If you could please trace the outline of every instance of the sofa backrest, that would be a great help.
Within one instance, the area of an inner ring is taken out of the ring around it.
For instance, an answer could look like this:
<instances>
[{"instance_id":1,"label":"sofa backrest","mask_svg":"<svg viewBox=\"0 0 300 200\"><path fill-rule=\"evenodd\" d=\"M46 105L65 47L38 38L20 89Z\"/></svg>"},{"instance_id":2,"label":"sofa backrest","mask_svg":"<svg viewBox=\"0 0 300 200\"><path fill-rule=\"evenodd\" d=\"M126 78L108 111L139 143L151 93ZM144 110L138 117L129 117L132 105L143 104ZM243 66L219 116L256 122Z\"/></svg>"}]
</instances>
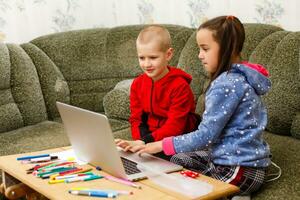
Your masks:
<instances>
[{"instance_id":1,"label":"sofa backrest","mask_svg":"<svg viewBox=\"0 0 300 200\"><path fill-rule=\"evenodd\" d=\"M40 37L22 45L8 44L0 44L0 50L1 54L0 63L0 133L27 125L34 124L49 118L53 119L59 116L54 101L61 101L99 112L103 111L103 98L119 81L136 77L141 72L136 54L135 40L139 32L146 25L133 25L110 28L103 28L65 32ZM291 132L299 137L300 129L300 96L299 65L300 33L285 31L278 27L262 24L245 24L246 38L242 54L242 59L262 64L270 71L270 78L273 83L272 89L263 99L268 109L269 115L269 121L267 129L274 133L287 134ZM196 99L202 94L208 79L197 56L199 51L195 39L196 29L173 25L164 25L170 32L172 39L175 54L170 64L182 68L194 77L191 85Z\"/></svg>"},{"instance_id":2,"label":"sofa backrest","mask_svg":"<svg viewBox=\"0 0 300 200\"><path fill-rule=\"evenodd\" d=\"M16 129L24 126L38 123L47 119L46 106L45 107L42 91L39 82L39 78L35 67L30 58L26 53L19 45L11 44L0 44L0 116L0 133Z\"/></svg>"},{"instance_id":3,"label":"sofa backrest","mask_svg":"<svg viewBox=\"0 0 300 200\"><path fill-rule=\"evenodd\" d=\"M45 96L45 100L48 110L49 117L54 118L59 116L55 106L55 101L60 100L80 107L99 112L103 112L103 105L102 103L104 95L109 91L120 81L124 79L133 78L140 74L141 70L138 66L138 62L135 43L138 34L145 25L134 25L112 28L104 28L85 30L73 31L49 35L37 38L22 46L31 57L36 66L38 71L43 77L41 83ZM175 50L175 55L169 64L176 65L178 61L181 51L193 30L187 27L172 25L165 25L170 32L173 42L173 46ZM56 84L60 85L60 90L57 90Z\"/></svg>"},{"instance_id":4,"label":"sofa backrest","mask_svg":"<svg viewBox=\"0 0 300 200\"><path fill-rule=\"evenodd\" d=\"M266 66L270 73L270 78L272 82L272 90L263 98L268 110L268 124L267 129L274 133L287 135L291 134L300 139L300 70L300 32L277 31L271 34L262 40L249 57L249 61L260 63Z\"/></svg>"}]
</instances>

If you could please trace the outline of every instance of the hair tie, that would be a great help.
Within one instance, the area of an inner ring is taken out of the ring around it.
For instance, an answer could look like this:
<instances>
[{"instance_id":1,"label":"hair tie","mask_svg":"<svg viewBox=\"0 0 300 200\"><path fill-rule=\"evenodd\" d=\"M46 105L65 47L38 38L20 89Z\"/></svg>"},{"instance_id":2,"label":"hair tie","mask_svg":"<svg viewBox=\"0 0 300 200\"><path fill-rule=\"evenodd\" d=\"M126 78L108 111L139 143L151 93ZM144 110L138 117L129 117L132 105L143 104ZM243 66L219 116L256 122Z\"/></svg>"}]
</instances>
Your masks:
<instances>
[{"instance_id":1,"label":"hair tie","mask_svg":"<svg viewBox=\"0 0 300 200\"><path fill-rule=\"evenodd\" d=\"M232 15L228 15L226 18L226 20L234 20L235 17Z\"/></svg>"}]
</instances>

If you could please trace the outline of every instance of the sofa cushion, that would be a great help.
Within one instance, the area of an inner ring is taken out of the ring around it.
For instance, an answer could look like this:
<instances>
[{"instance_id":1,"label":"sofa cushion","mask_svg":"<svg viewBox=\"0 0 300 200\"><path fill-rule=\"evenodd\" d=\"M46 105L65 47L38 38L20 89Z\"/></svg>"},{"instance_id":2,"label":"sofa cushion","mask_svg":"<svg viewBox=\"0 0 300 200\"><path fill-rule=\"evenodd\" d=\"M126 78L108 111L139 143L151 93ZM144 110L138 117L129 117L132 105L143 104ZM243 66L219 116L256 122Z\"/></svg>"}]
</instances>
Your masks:
<instances>
[{"instance_id":1,"label":"sofa cushion","mask_svg":"<svg viewBox=\"0 0 300 200\"><path fill-rule=\"evenodd\" d=\"M128 126L128 128L119 130L114 132L114 138L118 138L126 140L133 140L131 136L131 130Z\"/></svg>"},{"instance_id":2,"label":"sofa cushion","mask_svg":"<svg viewBox=\"0 0 300 200\"><path fill-rule=\"evenodd\" d=\"M202 66L202 64L198 58L199 49L196 42L196 31L194 31L194 32L186 43L181 53L178 63L178 67L190 74L193 78L191 83L191 87L196 99L203 93L204 85L208 78L206 73Z\"/></svg>"},{"instance_id":3,"label":"sofa cushion","mask_svg":"<svg viewBox=\"0 0 300 200\"><path fill-rule=\"evenodd\" d=\"M249 58L249 62L258 63L262 65L266 68L269 69L269 64L272 58L274 53L276 50L277 46L286 35L290 33L287 31L278 31L271 34L262 40L256 47L252 52Z\"/></svg>"},{"instance_id":4,"label":"sofa cushion","mask_svg":"<svg viewBox=\"0 0 300 200\"><path fill-rule=\"evenodd\" d=\"M30 58L26 53L19 45L9 44L1 44L0 47L1 52L0 67L0 114L0 133L3 132L13 130L20 127L33 124L38 123L47 119L47 114L37 72L35 67Z\"/></svg>"},{"instance_id":5,"label":"sofa cushion","mask_svg":"<svg viewBox=\"0 0 300 200\"><path fill-rule=\"evenodd\" d=\"M24 124L22 116L18 107L16 103L7 103L5 104L0 106L0 133L3 132L19 128L23 126L24 126Z\"/></svg>"},{"instance_id":6,"label":"sofa cushion","mask_svg":"<svg viewBox=\"0 0 300 200\"><path fill-rule=\"evenodd\" d=\"M11 89L11 83L10 85L11 76L10 61L8 49L6 45L2 44L0 44L1 57L0 58L0 133L11 130L16 129L23 126L24 124L22 117L22 115L16 103L15 103Z\"/></svg>"},{"instance_id":7,"label":"sofa cushion","mask_svg":"<svg viewBox=\"0 0 300 200\"><path fill-rule=\"evenodd\" d=\"M48 121L44 121L35 125L28 126L12 131L0 134L0 140L1 146L0 151L0 155L7 155L21 153L36 151L46 149L65 146L69 145L68 140L64 132L62 124L60 123Z\"/></svg>"},{"instance_id":8,"label":"sofa cushion","mask_svg":"<svg viewBox=\"0 0 300 200\"><path fill-rule=\"evenodd\" d=\"M128 120L130 115L130 107L129 109L130 103L129 97L130 93L130 87L133 80L134 79L130 79L119 82L112 91L108 92L104 97L103 101L103 105L105 113L109 118L114 118L119 119Z\"/></svg>"},{"instance_id":9,"label":"sofa cushion","mask_svg":"<svg viewBox=\"0 0 300 200\"><path fill-rule=\"evenodd\" d=\"M253 51L258 45L261 41L269 35L273 33L278 31L282 31L283 29L279 27L271 25L265 24L245 23L244 25L246 36L245 41L243 46L242 55L242 59L244 60L248 60Z\"/></svg>"},{"instance_id":10,"label":"sofa cushion","mask_svg":"<svg viewBox=\"0 0 300 200\"><path fill-rule=\"evenodd\" d=\"M18 45L8 44L7 46L9 51L11 64L11 87L12 93L14 100L17 104L20 111L23 117L24 125L30 125L38 123L43 121L47 119L46 109L39 81L39 78L35 67L30 58L22 48Z\"/></svg>"},{"instance_id":11,"label":"sofa cushion","mask_svg":"<svg viewBox=\"0 0 300 200\"><path fill-rule=\"evenodd\" d=\"M47 68L47 71L43 71L45 75L49 75L48 81L45 81L44 86L55 96L60 96L73 105L91 110L100 112L103 111L102 102L104 95L114 87L114 85L122 79L117 77L113 77L111 71L107 65L110 61L107 62L106 57L106 46L108 30L107 28L97 28L99 29L79 30L53 34L37 38L31 41L31 46L25 44L23 45L34 59L34 62L42 64L47 62L47 66L40 66L41 71ZM49 102L48 107L51 111L53 118L59 115L55 109L53 97L46 102ZM57 84L62 85L66 94L61 94L61 90L57 92L54 88L58 88ZM42 59L38 56L43 56Z\"/></svg>"},{"instance_id":12,"label":"sofa cushion","mask_svg":"<svg viewBox=\"0 0 300 200\"><path fill-rule=\"evenodd\" d=\"M269 120L267 128L273 133L286 134L290 134L290 128L295 116L296 112L300 110L299 80L299 75L294 72L299 70L299 59L300 37L300 33L291 33L287 31L278 31L268 36L258 45L249 58L250 62L259 63L264 65L269 70L272 83L272 88L268 94L263 99L268 109Z\"/></svg>"},{"instance_id":13,"label":"sofa cushion","mask_svg":"<svg viewBox=\"0 0 300 200\"><path fill-rule=\"evenodd\" d=\"M118 89L114 89L104 96L103 103L105 111L105 113L108 117L113 118L128 120L130 115L129 100L129 93L123 90Z\"/></svg>"},{"instance_id":14,"label":"sofa cushion","mask_svg":"<svg viewBox=\"0 0 300 200\"><path fill-rule=\"evenodd\" d=\"M292 136L298 139L300 139L300 112L297 112L297 113L293 120L291 128L291 132Z\"/></svg>"},{"instance_id":15,"label":"sofa cushion","mask_svg":"<svg viewBox=\"0 0 300 200\"><path fill-rule=\"evenodd\" d=\"M273 134L269 132L265 132L265 140L269 143L271 150L272 156L272 161L276 163L281 168L282 174L280 178L272 182L267 182L263 188L257 194L253 195L253 200L274 200L272 199L281 200L294 200L300 197L300 162L299 164L300 156L299 152L300 150L300 140L297 140L290 137ZM271 165L269 173L274 173L278 171Z\"/></svg>"},{"instance_id":16,"label":"sofa cushion","mask_svg":"<svg viewBox=\"0 0 300 200\"><path fill-rule=\"evenodd\" d=\"M26 43L21 45L22 47L30 57L36 68L40 79L41 88L43 92L45 102L49 119L54 119L59 116L58 110L57 110L55 102L58 101L68 103L70 102L70 94L69 87L59 68L55 64L44 52L32 43Z\"/></svg>"}]
</instances>

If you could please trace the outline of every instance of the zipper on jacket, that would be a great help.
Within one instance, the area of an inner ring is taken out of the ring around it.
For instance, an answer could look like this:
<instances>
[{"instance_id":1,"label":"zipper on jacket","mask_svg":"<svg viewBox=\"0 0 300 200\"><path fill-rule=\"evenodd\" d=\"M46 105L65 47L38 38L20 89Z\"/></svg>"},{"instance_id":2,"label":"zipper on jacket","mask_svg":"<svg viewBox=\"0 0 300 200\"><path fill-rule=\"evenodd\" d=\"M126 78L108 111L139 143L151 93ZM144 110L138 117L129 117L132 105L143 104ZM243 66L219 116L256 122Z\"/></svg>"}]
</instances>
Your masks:
<instances>
[{"instance_id":1,"label":"zipper on jacket","mask_svg":"<svg viewBox=\"0 0 300 200\"><path fill-rule=\"evenodd\" d=\"M151 90L150 97L150 111L153 115L152 99L153 95L154 84L154 81L152 80Z\"/></svg>"},{"instance_id":2,"label":"zipper on jacket","mask_svg":"<svg viewBox=\"0 0 300 200\"><path fill-rule=\"evenodd\" d=\"M151 88L150 101L150 111L154 116L153 107L153 100L152 102L153 97L154 83L153 79L152 82ZM159 127L160 123L160 120L158 119L156 127L159 128L160 126Z\"/></svg>"}]
</instances>

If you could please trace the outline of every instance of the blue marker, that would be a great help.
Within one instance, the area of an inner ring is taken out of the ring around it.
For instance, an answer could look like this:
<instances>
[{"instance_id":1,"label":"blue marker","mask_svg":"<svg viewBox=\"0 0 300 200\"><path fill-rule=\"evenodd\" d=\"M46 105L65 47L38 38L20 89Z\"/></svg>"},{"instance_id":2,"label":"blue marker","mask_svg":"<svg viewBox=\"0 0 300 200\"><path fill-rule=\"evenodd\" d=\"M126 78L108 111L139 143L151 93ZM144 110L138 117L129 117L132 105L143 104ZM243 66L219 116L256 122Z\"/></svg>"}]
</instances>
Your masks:
<instances>
[{"instance_id":1,"label":"blue marker","mask_svg":"<svg viewBox=\"0 0 300 200\"><path fill-rule=\"evenodd\" d=\"M97 191L81 190L69 190L69 193L75 195L80 195L89 196L96 197L111 198L115 198L116 196L116 194L115 193L103 192L99 191L95 192Z\"/></svg>"},{"instance_id":2,"label":"blue marker","mask_svg":"<svg viewBox=\"0 0 300 200\"><path fill-rule=\"evenodd\" d=\"M43 154L39 155L31 156L26 156L17 158L17 160L27 160L37 158L46 157L50 157L50 154Z\"/></svg>"}]
</instances>

